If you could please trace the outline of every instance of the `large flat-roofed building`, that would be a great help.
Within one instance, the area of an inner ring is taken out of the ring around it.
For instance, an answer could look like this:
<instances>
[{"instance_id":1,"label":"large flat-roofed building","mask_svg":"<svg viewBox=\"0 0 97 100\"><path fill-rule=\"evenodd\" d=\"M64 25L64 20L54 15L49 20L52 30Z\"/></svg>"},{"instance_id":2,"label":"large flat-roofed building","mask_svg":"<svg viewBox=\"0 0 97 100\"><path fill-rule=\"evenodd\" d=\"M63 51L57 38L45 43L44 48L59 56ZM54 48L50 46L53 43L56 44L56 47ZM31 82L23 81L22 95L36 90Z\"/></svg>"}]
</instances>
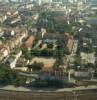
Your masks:
<instances>
[{"instance_id":1,"label":"large flat-roofed building","mask_svg":"<svg viewBox=\"0 0 97 100\"><path fill-rule=\"evenodd\" d=\"M38 0L38 3L39 5L47 3L53 4L51 3L57 3L61 4L65 1L63 0ZM67 1L68 0L66 0L66 1Z\"/></svg>"},{"instance_id":2,"label":"large flat-roofed building","mask_svg":"<svg viewBox=\"0 0 97 100\"><path fill-rule=\"evenodd\" d=\"M39 5L47 3L52 3L52 0L37 0Z\"/></svg>"},{"instance_id":3,"label":"large flat-roofed building","mask_svg":"<svg viewBox=\"0 0 97 100\"><path fill-rule=\"evenodd\" d=\"M61 3L62 5L63 0L52 0L52 3Z\"/></svg>"}]
</instances>

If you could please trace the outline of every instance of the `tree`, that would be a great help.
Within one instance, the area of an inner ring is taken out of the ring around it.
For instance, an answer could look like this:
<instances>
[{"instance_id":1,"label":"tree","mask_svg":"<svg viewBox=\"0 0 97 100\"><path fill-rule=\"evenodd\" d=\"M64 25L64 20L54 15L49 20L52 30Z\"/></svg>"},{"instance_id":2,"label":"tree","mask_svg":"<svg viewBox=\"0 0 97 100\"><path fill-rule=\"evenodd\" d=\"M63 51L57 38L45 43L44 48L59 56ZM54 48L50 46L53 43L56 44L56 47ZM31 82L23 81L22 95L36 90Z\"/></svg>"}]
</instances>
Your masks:
<instances>
[{"instance_id":1,"label":"tree","mask_svg":"<svg viewBox=\"0 0 97 100\"><path fill-rule=\"evenodd\" d=\"M81 66L81 60L80 56L76 56L75 59L75 63L74 61L75 67L77 70L77 66Z\"/></svg>"},{"instance_id":2,"label":"tree","mask_svg":"<svg viewBox=\"0 0 97 100\"><path fill-rule=\"evenodd\" d=\"M87 68L95 68L94 64L90 63L88 63L84 66Z\"/></svg>"},{"instance_id":3,"label":"tree","mask_svg":"<svg viewBox=\"0 0 97 100\"><path fill-rule=\"evenodd\" d=\"M63 50L59 49L55 49L57 50L54 50L53 56L54 55L56 59L56 64L55 62L54 68L55 70L59 70L59 66L64 64L63 59L64 54Z\"/></svg>"},{"instance_id":4,"label":"tree","mask_svg":"<svg viewBox=\"0 0 97 100\"><path fill-rule=\"evenodd\" d=\"M88 33L86 33L85 36L87 38L91 38L91 35Z\"/></svg>"},{"instance_id":5,"label":"tree","mask_svg":"<svg viewBox=\"0 0 97 100\"><path fill-rule=\"evenodd\" d=\"M24 56L27 60L31 60L32 58L31 52L29 51L27 50L29 49L24 48L23 47L22 52Z\"/></svg>"},{"instance_id":6,"label":"tree","mask_svg":"<svg viewBox=\"0 0 97 100\"><path fill-rule=\"evenodd\" d=\"M44 65L43 63L38 63L35 61L32 65L28 65L29 70L31 70L31 69L35 71L39 71L42 70L42 69Z\"/></svg>"},{"instance_id":7,"label":"tree","mask_svg":"<svg viewBox=\"0 0 97 100\"><path fill-rule=\"evenodd\" d=\"M68 25L66 21L65 20L61 20L60 17L60 16L64 16L63 15L61 12L55 11L44 11L46 12L41 12L40 15L39 21L36 22L38 22L37 25L40 30L42 26L43 27L46 28L48 32L52 33L59 32L59 33L70 32L72 31L72 26Z\"/></svg>"},{"instance_id":8,"label":"tree","mask_svg":"<svg viewBox=\"0 0 97 100\"><path fill-rule=\"evenodd\" d=\"M26 83L26 78L22 77L20 77L16 78L15 81L14 79L12 84L15 86L24 86Z\"/></svg>"}]
</instances>

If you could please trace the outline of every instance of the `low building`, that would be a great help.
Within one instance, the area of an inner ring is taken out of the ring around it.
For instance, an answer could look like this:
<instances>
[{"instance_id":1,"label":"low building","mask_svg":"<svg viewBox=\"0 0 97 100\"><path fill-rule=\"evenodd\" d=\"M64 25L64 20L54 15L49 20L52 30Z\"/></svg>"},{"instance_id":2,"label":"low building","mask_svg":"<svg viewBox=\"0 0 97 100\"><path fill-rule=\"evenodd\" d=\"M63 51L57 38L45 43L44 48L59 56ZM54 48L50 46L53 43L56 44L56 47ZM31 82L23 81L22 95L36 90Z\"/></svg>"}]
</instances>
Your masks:
<instances>
[{"instance_id":1,"label":"low building","mask_svg":"<svg viewBox=\"0 0 97 100\"><path fill-rule=\"evenodd\" d=\"M75 71L74 73L74 77L77 78L89 78L90 76L90 72L86 71Z\"/></svg>"},{"instance_id":2,"label":"low building","mask_svg":"<svg viewBox=\"0 0 97 100\"><path fill-rule=\"evenodd\" d=\"M78 80L84 79L88 79L89 80L94 78L94 72L96 72L92 69L79 69L75 70L73 69L69 69L68 72L68 79L70 82L73 78L73 80L79 79Z\"/></svg>"}]
</instances>

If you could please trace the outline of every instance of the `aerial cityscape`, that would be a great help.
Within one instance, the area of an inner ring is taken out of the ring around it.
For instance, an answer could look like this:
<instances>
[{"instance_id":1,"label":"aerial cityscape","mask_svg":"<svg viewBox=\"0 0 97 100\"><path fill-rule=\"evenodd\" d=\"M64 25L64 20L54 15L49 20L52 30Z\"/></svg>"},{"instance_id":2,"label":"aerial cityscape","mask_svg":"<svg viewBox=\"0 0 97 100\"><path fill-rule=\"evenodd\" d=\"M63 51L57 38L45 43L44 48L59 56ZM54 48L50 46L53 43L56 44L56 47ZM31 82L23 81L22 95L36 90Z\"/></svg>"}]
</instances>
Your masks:
<instances>
[{"instance_id":1,"label":"aerial cityscape","mask_svg":"<svg viewBox=\"0 0 97 100\"><path fill-rule=\"evenodd\" d=\"M0 0L0 100L58 100L97 100L97 0Z\"/></svg>"}]
</instances>

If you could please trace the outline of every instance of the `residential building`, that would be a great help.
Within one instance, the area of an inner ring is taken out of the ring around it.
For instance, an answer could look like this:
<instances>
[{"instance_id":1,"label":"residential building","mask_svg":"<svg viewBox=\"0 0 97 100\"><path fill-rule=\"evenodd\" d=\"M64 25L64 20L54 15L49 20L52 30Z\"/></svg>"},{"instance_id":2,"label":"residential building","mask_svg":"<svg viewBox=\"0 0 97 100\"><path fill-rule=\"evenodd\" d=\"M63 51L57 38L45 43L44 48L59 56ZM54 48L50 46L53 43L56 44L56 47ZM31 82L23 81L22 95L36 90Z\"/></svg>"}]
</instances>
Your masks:
<instances>
[{"instance_id":1,"label":"residential building","mask_svg":"<svg viewBox=\"0 0 97 100\"><path fill-rule=\"evenodd\" d=\"M70 52L71 52L71 49L72 51L74 41L73 40L73 36L69 33L65 33L65 38L66 36L65 40L66 38L66 45Z\"/></svg>"},{"instance_id":2,"label":"residential building","mask_svg":"<svg viewBox=\"0 0 97 100\"><path fill-rule=\"evenodd\" d=\"M80 53L81 59L81 63L84 64L90 63L95 64L96 59L94 51L93 53L88 53L82 52Z\"/></svg>"},{"instance_id":3,"label":"residential building","mask_svg":"<svg viewBox=\"0 0 97 100\"><path fill-rule=\"evenodd\" d=\"M1 38L4 34L4 31L1 27L0 29L0 36Z\"/></svg>"},{"instance_id":4,"label":"residential building","mask_svg":"<svg viewBox=\"0 0 97 100\"><path fill-rule=\"evenodd\" d=\"M7 21L7 16L4 14L0 14L0 22L3 23L6 19Z\"/></svg>"},{"instance_id":5,"label":"residential building","mask_svg":"<svg viewBox=\"0 0 97 100\"><path fill-rule=\"evenodd\" d=\"M8 61L10 65L11 70L12 69L16 67L16 63L22 54L22 51L19 51L17 54L9 57Z\"/></svg>"},{"instance_id":6,"label":"residential building","mask_svg":"<svg viewBox=\"0 0 97 100\"><path fill-rule=\"evenodd\" d=\"M14 67L13 69L17 71L27 72L28 68L27 67L23 67L19 66L21 67Z\"/></svg>"},{"instance_id":7,"label":"residential building","mask_svg":"<svg viewBox=\"0 0 97 100\"><path fill-rule=\"evenodd\" d=\"M23 47L30 49L32 46L34 42L35 38L33 35L30 35L27 39L23 45Z\"/></svg>"}]
</instances>

